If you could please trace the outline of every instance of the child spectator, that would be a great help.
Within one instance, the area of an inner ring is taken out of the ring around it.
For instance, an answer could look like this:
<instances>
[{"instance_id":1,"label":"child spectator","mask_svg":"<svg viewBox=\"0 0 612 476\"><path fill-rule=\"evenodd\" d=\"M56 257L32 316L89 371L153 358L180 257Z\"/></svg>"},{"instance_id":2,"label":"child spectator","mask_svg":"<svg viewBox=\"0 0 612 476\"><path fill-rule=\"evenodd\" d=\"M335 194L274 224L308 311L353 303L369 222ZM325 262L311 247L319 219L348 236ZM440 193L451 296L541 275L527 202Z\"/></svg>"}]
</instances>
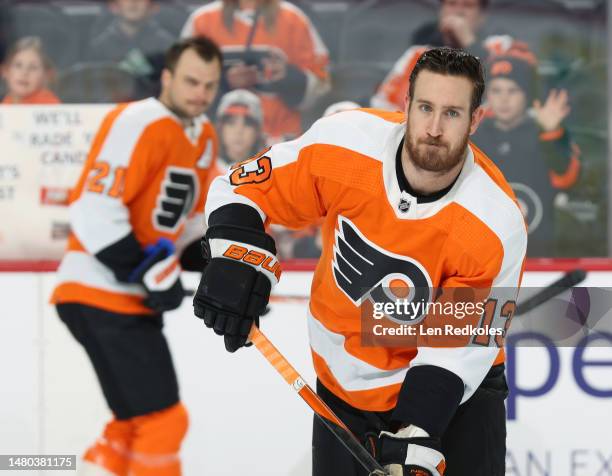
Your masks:
<instances>
[{"instance_id":1,"label":"child spectator","mask_svg":"<svg viewBox=\"0 0 612 476\"><path fill-rule=\"evenodd\" d=\"M50 60L44 52L41 40L37 37L30 36L20 39L9 49L1 75L6 83L7 92L1 104L56 104L60 102L56 95L47 88L54 74L54 69Z\"/></svg>"},{"instance_id":2,"label":"child spectator","mask_svg":"<svg viewBox=\"0 0 612 476\"><path fill-rule=\"evenodd\" d=\"M528 256L554 256L554 201L557 190L571 187L577 181L580 164L578 160L579 149L571 140L563 121L570 113L567 90L551 90L543 104L535 98L536 69L534 63L525 57L507 55L492 58L488 66L487 101L492 117L485 118L472 139L499 167L513 188L527 222L529 234L528 245Z\"/></svg>"}]
</instances>

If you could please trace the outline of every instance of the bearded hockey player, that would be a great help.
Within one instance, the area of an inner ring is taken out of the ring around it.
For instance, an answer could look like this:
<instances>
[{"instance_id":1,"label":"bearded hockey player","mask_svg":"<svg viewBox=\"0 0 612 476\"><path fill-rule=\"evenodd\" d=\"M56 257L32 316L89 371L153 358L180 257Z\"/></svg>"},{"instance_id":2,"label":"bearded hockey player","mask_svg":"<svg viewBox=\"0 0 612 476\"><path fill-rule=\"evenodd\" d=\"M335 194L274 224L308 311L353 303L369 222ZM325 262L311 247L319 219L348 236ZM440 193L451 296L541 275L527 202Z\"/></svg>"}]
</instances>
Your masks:
<instances>
[{"instance_id":1,"label":"bearded hockey player","mask_svg":"<svg viewBox=\"0 0 612 476\"><path fill-rule=\"evenodd\" d=\"M363 346L360 315L365 301L397 279L417 289L449 287L489 289L488 303L496 306L495 327L508 328L523 268L527 239L525 222L508 184L490 159L468 141L484 116L480 103L484 90L483 67L475 56L446 47L425 51L412 70L405 113L363 109L338 113L319 120L298 140L278 144L213 181L206 205L208 228L205 238L210 257L194 300L194 313L223 338L230 353L245 345L249 330L264 310L272 288L280 277L274 241L265 231L265 224L276 223L297 229L323 219L323 251L313 278L308 316L309 335L319 394L364 444L375 435L376 458L394 475L502 476L505 471L505 383L503 338L474 339L473 345L449 348L426 346ZM364 473L338 440L315 420L313 431L313 474L317 476L360 476Z\"/></svg>"}]
</instances>

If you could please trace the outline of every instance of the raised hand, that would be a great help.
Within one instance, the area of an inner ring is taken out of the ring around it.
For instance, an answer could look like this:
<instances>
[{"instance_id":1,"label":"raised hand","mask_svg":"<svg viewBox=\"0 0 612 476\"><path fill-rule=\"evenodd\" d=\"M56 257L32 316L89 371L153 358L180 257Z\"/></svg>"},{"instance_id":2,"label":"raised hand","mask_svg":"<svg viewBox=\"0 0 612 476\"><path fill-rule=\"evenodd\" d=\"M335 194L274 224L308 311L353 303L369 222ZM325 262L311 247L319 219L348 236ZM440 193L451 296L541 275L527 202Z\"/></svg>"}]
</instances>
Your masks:
<instances>
[{"instance_id":1,"label":"raised hand","mask_svg":"<svg viewBox=\"0 0 612 476\"><path fill-rule=\"evenodd\" d=\"M540 127L545 131L553 131L560 127L562 121L568 116L571 110L569 104L569 100L567 90L563 89L551 89L543 106L540 100L535 100L533 106L535 114L535 118Z\"/></svg>"}]
</instances>

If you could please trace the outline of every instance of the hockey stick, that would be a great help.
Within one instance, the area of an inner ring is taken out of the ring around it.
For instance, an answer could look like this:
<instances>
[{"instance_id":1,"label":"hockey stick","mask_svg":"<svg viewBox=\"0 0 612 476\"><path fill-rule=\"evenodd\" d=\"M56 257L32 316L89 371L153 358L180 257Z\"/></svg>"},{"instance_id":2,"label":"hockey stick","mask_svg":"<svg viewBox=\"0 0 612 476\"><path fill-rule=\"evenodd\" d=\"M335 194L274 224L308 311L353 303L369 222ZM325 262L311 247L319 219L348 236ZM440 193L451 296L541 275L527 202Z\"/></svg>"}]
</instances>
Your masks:
<instances>
[{"instance_id":1,"label":"hockey stick","mask_svg":"<svg viewBox=\"0 0 612 476\"><path fill-rule=\"evenodd\" d=\"M254 324L249 335L250 340L260 352L285 380L315 412L315 416L326 426L368 472L369 476L384 476L388 474L369 452L362 445L348 428L321 399L303 379L287 360L274 346L270 341Z\"/></svg>"},{"instance_id":2,"label":"hockey stick","mask_svg":"<svg viewBox=\"0 0 612 476\"><path fill-rule=\"evenodd\" d=\"M586 277L587 273L581 269L576 269L566 273L560 278L539 291L534 295L528 298L517 306L515 316L524 314L544 303L556 296L582 282Z\"/></svg>"},{"instance_id":3,"label":"hockey stick","mask_svg":"<svg viewBox=\"0 0 612 476\"><path fill-rule=\"evenodd\" d=\"M565 291L579 284L586 279L587 273L581 269L577 269L566 272L561 278L541 289L535 294L519 304L516 311L515 315L519 315L524 314L537 307ZM270 296L270 302L275 303L304 303L308 301L308 297L297 295L273 295Z\"/></svg>"}]
</instances>

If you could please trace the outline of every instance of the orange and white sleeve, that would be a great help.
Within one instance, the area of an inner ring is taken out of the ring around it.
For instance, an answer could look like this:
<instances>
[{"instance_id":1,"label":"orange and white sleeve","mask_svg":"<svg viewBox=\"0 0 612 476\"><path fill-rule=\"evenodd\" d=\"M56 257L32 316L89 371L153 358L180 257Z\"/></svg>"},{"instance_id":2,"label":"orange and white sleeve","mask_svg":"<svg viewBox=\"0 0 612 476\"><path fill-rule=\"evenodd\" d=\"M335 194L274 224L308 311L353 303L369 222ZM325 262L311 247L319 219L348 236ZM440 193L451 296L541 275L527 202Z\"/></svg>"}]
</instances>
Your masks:
<instances>
[{"instance_id":1,"label":"orange and white sleeve","mask_svg":"<svg viewBox=\"0 0 612 476\"><path fill-rule=\"evenodd\" d=\"M319 120L302 136L292 141L277 144L265 150L255 157L234 166L224 175L216 178L211 185L206 205L206 219L208 224L212 213L225 206L240 204L248 206L257 211L263 223L275 223L291 228L299 228L315 222L326 213L319 186L319 179L312 171L313 160L317 154L317 132L319 125Z\"/></svg>"},{"instance_id":2,"label":"orange and white sleeve","mask_svg":"<svg viewBox=\"0 0 612 476\"><path fill-rule=\"evenodd\" d=\"M151 118L144 118L134 121L131 115L123 113L117 116L108 129L99 131L88 160L89 168L85 170L81 182L81 192L71 204L69 211L72 230L80 242L90 254L95 254L120 240L132 232L128 202L137 195L156 169L155 157L160 154L154 154L155 142L153 137L148 137L146 128Z\"/></svg>"}]
</instances>

